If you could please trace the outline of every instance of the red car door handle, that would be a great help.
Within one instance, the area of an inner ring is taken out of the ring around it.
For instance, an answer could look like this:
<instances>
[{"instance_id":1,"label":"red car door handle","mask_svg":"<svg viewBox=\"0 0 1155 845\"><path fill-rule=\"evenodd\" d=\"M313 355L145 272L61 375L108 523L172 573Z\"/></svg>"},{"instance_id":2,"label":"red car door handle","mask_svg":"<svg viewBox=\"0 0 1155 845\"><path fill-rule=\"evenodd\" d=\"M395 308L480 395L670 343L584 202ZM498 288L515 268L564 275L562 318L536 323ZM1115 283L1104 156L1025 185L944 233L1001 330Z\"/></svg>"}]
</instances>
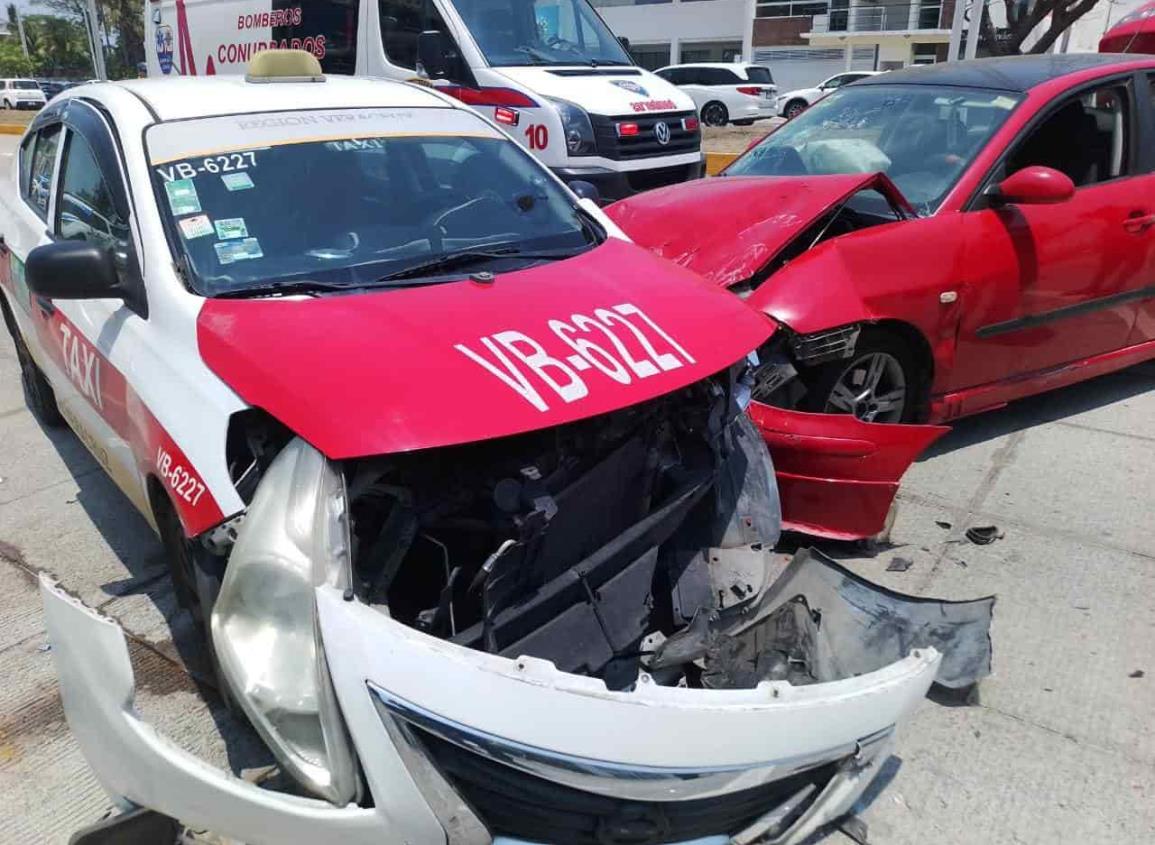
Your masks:
<instances>
[{"instance_id":1,"label":"red car door handle","mask_svg":"<svg viewBox=\"0 0 1155 845\"><path fill-rule=\"evenodd\" d=\"M1137 211L1128 216L1123 223L1124 228L1129 232L1136 233L1141 233L1155 224L1155 214L1144 212L1146 211Z\"/></svg>"}]
</instances>

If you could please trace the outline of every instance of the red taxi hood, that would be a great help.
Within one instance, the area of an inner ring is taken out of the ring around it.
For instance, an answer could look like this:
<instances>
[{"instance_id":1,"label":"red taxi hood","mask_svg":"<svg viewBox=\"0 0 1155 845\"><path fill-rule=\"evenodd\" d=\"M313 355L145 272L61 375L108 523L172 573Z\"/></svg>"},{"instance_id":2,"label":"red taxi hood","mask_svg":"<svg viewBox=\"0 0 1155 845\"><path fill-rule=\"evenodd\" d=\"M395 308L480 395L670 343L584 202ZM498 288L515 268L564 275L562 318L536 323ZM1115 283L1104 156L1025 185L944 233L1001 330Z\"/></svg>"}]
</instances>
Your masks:
<instances>
[{"instance_id":1,"label":"red taxi hood","mask_svg":"<svg viewBox=\"0 0 1155 845\"><path fill-rule=\"evenodd\" d=\"M427 448L495 438L581 419L657 397L723 370L762 343L772 331L770 322L727 293L629 243L614 239L578 257L498 276L490 285L466 280L424 287L303 299L208 299L198 316L198 341L204 362L246 402L263 409L333 459Z\"/></svg>"},{"instance_id":2,"label":"red taxi hood","mask_svg":"<svg viewBox=\"0 0 1155 845\"><path fill-rule=\"evenodd\" d=\"M786 177L768 176L738 176L704 179L650 191L614 203L604 210L632 240L663 257L701 274L718 285L729 286L748 279L764 266L781 248L827 211L862 189L877 187L907 212L910 208L887 177L882 173Z\"/></svg>"}]
</instances>

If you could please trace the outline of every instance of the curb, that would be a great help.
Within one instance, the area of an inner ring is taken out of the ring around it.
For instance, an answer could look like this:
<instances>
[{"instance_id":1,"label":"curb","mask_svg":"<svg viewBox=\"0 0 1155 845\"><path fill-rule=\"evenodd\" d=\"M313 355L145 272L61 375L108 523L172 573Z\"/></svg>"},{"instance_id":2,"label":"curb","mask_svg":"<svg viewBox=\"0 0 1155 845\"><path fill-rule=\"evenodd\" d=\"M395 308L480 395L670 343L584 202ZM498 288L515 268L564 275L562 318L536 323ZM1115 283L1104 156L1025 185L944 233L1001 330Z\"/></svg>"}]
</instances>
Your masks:
<instances>
[{"instance_id":1,"label":"curb","mask_svg":"<svg viewBox=\"0 0 1155 845\"><path fill-rule=\"evenodd\" d=\"M714 176L738 157L736 154L706 152L706 173L710 176Z\"/></svg>"},{"instance_id":2,"label":"curb","mask_svg":"<svg viewBox=\"0 0 1155 845\"><path fill-rule=\"evenodd\" d=\"M14 135L18 136L23 135L27 127L26 125L14 124L0 124L0 134L5 135Z\"/></svg>"}]
</instances>

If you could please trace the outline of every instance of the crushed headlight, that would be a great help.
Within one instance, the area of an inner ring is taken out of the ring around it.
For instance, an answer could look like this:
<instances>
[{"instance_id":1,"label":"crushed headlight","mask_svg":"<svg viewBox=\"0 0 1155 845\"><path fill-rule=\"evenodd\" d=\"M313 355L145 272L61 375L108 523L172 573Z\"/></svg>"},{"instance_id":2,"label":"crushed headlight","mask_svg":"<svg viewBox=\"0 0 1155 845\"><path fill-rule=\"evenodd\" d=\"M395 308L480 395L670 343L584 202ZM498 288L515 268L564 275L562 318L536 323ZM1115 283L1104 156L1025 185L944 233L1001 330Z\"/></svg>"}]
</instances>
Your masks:
<instances>
[{"instance_id":1,"label":"crushed headlight","mask_svg":"<svg viewBox=\"0 0 1155 845\"><path fill-rule=\"evenodd\" d=\"M588 113L578 106L567 101L553 98L546 98L556 109L561 120L567 149L571 156L587 156L596 154L596 142L591 122Z\"/></svg>"},{"instance_id":2,"label":"crushed headlight","mask_svg":"<svg viewBox=\"0 0 1155 845\"><path fill-rule=\"evenodd\" d=\"M348 522L343 478L321 453L296 438L272 462L255 494L231 554L211 620L213 644L225 678L247 715L286 770L310 791L336 804L346 804L356 796L358 780L348 735L337 705L317 630L314 587L324 583L343 590L349 583Z\"/></svg>"}]
</instances>

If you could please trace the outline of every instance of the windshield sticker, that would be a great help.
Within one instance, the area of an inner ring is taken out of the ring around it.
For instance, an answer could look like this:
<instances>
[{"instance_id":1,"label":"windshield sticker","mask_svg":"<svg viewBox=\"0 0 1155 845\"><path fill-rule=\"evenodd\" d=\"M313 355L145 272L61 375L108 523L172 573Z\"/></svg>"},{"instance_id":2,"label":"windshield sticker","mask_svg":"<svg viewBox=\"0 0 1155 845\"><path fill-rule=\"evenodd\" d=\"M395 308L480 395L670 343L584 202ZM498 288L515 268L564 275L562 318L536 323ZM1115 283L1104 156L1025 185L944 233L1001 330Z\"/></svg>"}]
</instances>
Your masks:
<instances>
[{"instance_id":1,"label":"windshield sticker","mask_svg":"<svg viewBox=\"0 0 1155 845\"><path fill-rule=\"evenodd\" d=\"M597 308L590 314L571 314L568 322L558 319L548 320L549 333L542 333L546 340L540 341L520 331L510 330L479 338L477 348L457 343L454 348L503 383L538 411L545 412L550 409L551 392L566 404L585 398L599 379L594 372L622 385L697 363L691 354L636 305L625 303L608 308Z\"/></svg>"},{"instance_id":2,"label":"windshield sticker","mask_svg":"<svg viewBox=\"0 0 1155 845\"><path fill-rule=\"evenodd\" d=\"M207 215L201 215L185 218L178 221L181 230L186 240L190 240L213 234L214 229Z\"/></svg>"},{"instance_id":3,"label":"windshield sticker","mask_svg":"<svg viewBox=\"0 0 1155 845\"><path fill-rule=\"evenodd\" d=\"M180 161L168 167L159 167L155 170L165 182L184 179L194 179L197 175L236 172L257 166L255 150L206 156L198 160Z\"/></svg>"},{"instance_id":4,"label":"windshield sticker","mask_svg":"<svg viewBox=\"0 0 1155 845\"><path fill-rule=\"evenodd\" d=\"M259 242L256 238L247 237L242 240L219 242L213 245L219 261L223 265L231 264L239 261L262 258L263 254Z\"/></svg>"},{"instance_id":5,"label":"windshield sticker","mask_svg":"<svg viewBox=\"0 0 1155 845\"><path fill-rule=\"evenodd\" d=\"M991 102L992 106L1002 109L1007 110L1013 109L1016 104L1016 100L1012 98L1000 95L994 98Z\"/></svg>"},{"instance_id":6,"label":"windshield sticker","mask_svg":"<svg viewBox=\"0 0 1155 845\"><path fill-rule=\"evenodd\" d=\"M385 149L388 140L382 138L366 138L362 139L351 139L328 142L324 143L326 148L336 152L366 150Z\"/></svg>"},{"instance_id":7,"label":"windshield sticker","mask_svg":"<svg viewBox=\"0 0 1155 845\"><path fill-rule=\"evenodd\" d=\"M235 172L233 173L226 173L221 175L222 182L228 191L238 191L250 189L254 187L253 181L250 175L246 172Z\"/></svg>"},{"instance_id":8,"label":"windshield sticker","mask_svg":"<svg viewBox=\"0 0 1155 845\"><path fill-rule=\"evenodd\" d=\"M172 215L179 216L196 213L202 210L194 183L191 179L180 179L164 183Z\"/></svg>"},{"instance_id":9,"label":"windshield sticker","mask_svg":"<svg viewBox=\"0 0 1155 845\"><path fill-rule=\"evenodd\" d=\"M215 229L218 240L226 240L244 238L248 238L248 233L246 224L244 218L229 218L215 220Z\"/></svg>"}]
</instances>

